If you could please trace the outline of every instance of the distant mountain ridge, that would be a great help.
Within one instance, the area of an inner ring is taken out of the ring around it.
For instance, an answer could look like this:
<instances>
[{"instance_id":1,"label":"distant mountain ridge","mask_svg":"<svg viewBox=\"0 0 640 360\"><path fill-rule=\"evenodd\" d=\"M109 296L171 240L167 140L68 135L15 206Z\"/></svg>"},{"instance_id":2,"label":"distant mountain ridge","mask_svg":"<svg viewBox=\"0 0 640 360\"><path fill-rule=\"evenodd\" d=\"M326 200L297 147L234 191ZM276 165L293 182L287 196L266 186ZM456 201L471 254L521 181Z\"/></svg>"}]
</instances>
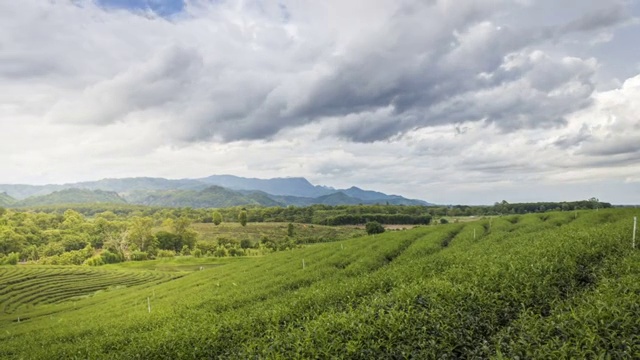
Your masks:
<instances>
[{"instance_id":1,"label":"distant mountain ridge","mask_svg":"<svg viewBox=\"0 0 640 360\"><path fill-rule=\"evenodd\" d=\"M0 195L0 206L8 206L13 204L16 200L10 196L5 192L1 192Z\"/></svg>"},{"instance_id":2,"label":"distant mountain ridge","mask_svg":"<svg viewBox=\"0 0 640 360\"><path fill-rule=\"evenodd\" d=\"M429 205L425 201L405 198L397 195L389 195L375 191L364 190L354 186L343 190L311 184L307 179L299 177L266 179L246 178L230 175L215 175L204 178L196 179L172 179L143 177L135 178L109 179L58 185L0 185L0 193L6 193L6 201L0 196L0 204L6 202L6 206L30 206L66 203L101 203L108 202L173 207L223 207L243 205L282 206L305 206L315 204L335 205L358 204Z\"/></svg>"},{"instance_id":3,"label":"distant mountain ridge","mask_svg":"<svg viewBox=\"0 0 640 360\"><path fill-rule=\"evenodd\" d=\"M204 178L196 179L207 184L220 186L235 190L258 190L273 195L308 197L316 197L331 194L337 190L329 187L312 185L306 178L299 177L263 179L251 178L246 178L230 175L214 175Z\"/></svg>"},{"instance_id":4,"label":"distant mountain ridge","mask_svg":"<svg viewBox=\"0 0 640 360\"><path fill-rule=\"evenodd\" d=\"M98 203L121 204L125 204L128 202L115 192L111 191L95 190L79 189L73 188L58 191L45 195L33 196L16 202L10 205L17 207L36 206L78 203Z\"/></svg>"}]
</instances>

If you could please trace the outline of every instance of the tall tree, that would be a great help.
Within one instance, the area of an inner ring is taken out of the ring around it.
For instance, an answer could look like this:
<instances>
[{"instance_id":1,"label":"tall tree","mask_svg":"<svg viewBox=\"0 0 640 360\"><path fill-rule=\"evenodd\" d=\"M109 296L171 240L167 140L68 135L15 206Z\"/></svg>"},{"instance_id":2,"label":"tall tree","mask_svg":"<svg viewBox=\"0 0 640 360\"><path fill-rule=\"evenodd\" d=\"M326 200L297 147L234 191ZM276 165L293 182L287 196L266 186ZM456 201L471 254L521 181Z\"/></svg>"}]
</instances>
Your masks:
<instances>
[{"instance_id":1,"label":"tall tree","mask_svg":"<svg viewBox=\"0 0 640 360\"><path fill-rule=\"evenodd\" d=\"M152 245L154 237L152 230L153 226L153 220L148 217L134 217L132 220L128 230L127 240L132 244L134 244L142 251L146 251L149 246Z\"/></svg>"},{"instance_id":2,"label":"tall tree","mask_svg":"<svg viewBox=\"0 0 640 360\"><path fill-rule=\"evenodd\" d=\"M240 223L243 227L246 226L247 222L247 212L244 210L240 212L239 217L239 221Z\"/></svg>"},{"instance_id":3,"label":"tall tree","mask_svg":"<svg viewBox=\"0 0 640 360\"><path fill-rule=\"evenodd\" d=\"M213 222L216 226L221 224L222 220L222 216L219 211L215 211L213 214Z\"/></svg>"}]
</instances>

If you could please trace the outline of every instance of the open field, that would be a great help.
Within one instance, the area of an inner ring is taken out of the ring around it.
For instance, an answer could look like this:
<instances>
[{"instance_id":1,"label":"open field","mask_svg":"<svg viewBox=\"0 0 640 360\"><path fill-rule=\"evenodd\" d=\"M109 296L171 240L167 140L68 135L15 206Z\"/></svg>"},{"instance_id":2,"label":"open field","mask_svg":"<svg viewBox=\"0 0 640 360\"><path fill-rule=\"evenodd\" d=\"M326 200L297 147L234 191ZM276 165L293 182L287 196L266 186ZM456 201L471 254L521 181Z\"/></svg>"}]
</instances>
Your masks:
<instances>
[{"instance_id":1,"label":"open field","mask_svg":"<svg viewBox=\"0 0 640 360\"><path fill-rule=\"evenodd\" d=\"M192 225L193 229L200 234L200 239L204 241L216 241L221 237L238 240L249 239L252 243L256 243L265 237L269 239L282 239L288 236L288 223L249 223L244 227L237 223L224 222L217 226L211 223L196 223ZM364 227L341 227L306 224L293 224L294 227L293 236L300 243L312 243L333 241L352 238L365 235Z\"/></svg>"},{"instance_id":2,"label":"open field","mask_svg":"<svg viewBox=\"0 0 640 360\"><path fill-rule=\"evenodd\" d=\"M0 326L0 358L94 358L117 359L154 358L349 358L360 359L383 358L640 358L640 252L631 248L632 218L638 215L637 209L551 213L507 216L473 222L424 227L307 246L257 257L217 259L176 258L169 260L108 265L99 269L106 274L134 276L151 273L169 277L99 293L92 296L42 306L47 295L20 296L30 288L27 282L17 280L40 266L0 267L0 291L10 285L25 305L2 315ZM86 271L84 267L65 267L55 271ZM76 283L89 289L92 283L83 280ZM30 316L45 308L47 316Z\"/></svg>"}]
</instances>

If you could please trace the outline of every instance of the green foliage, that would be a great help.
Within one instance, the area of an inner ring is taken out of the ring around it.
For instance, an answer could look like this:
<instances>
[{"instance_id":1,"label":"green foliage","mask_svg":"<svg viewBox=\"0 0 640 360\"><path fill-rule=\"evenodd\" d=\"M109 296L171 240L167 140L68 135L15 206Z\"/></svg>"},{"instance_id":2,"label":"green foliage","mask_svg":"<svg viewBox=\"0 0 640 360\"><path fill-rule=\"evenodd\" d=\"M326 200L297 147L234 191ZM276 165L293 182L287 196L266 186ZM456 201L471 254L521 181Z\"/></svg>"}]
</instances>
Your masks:
<instances>
[{"instance_id":1,"label":"green foliage","mask_svg":"<svg viewBox=\"0 0 640 360\"><path fill-rule=\"evenodd\" d=\"M294 237L294 225L291 223L289 223L287 227L287 236L290 237Z\"/></svg>"},{"instance_id":2,"label":"green foliage","mask_svg":"<svg viewBox=\"0 0 640 360\"><path fill-rule=\"evenodd\" d=\"M201 258L203 255L203 253L201 249L197 248L193 251L193 256L197 258Z\"/></svg>"},{"instance_id":3,"label":"green foliage","mask_svg":"<svg viewBox=\"0 0 640 360\"><path fill-rule=\"evenodd\" d=\"M220 246L221 247L217 247L215 251L213 253L214 256L219 257L225 257L229 255L227 248Z\"/></svg>"},{"instance_id":4,"label":"green foliage","mask_svg":"<svg viewBox=\"0 0 640 360\"><path fill-rule=\"evenodd\" d=\"M365 227L367 234L371 235L374 234L379 234L385 232L385 228L378 222L374 221L370 222L368 222Z\"/></svg>"},{"instance_id":5,"label":"green foliage","mask_svg":"<svg viewBox=\"0 0 640 360\"><path fill-rule=\"evenodd\" d=\"M148 253L141 251L134 251L130 253L130 259L133 261L141 261L148 260L149 258Z\"/></svg>"},{"instance_id":6,"label":"green foliage","mask_svg":"<svg viewBox=\"0 0 640 360\"><path fill-rule=\"evenodd\" d=\"M182 239L177 235L173 233L165 231L160 231L155 234L157 240L157 244L160 249L169 250L173 250L175 251L181 249L183 246Z\"/></svg>"},{"instance_id":7,"label":"green foliage","mask_svg":"<svg viewBox=\"0 0 640 360\"><path fill-rule=\"evenodd\" d=\"M241 211L238 217L238 220L239 222L243 227L246 226L247 222L247 212L243 210L244 211Z\"/></svg>"},{"instance_id":8,"label":"green foliage","mask_svg":"<svg viewBox=\"0 0 640 360\"><path fill-rule=\"evenodd\" d=\"M128 228L127 239L129 243L134 244L142 251L146 251L150 246L155 246L154 241L155 239L152 231L153 227L153 220L148 217L137 217L133 217Z\"/></svg>"},{"instance_id":9,"label":"green foliage","mask_svg":"<svg viewBox=\"0 0 640 360\"><path fill-rule=\"evenodd\" d=\"M25 236L18 233L13 230L13 229L5 227L0 227L0 253L7 254L15 252L20 252L26 244L26 240Z\"/></svg>"},{"instance_id":10,"label":"green foliage","mask_svg":"<svg viewBox=\"0 0 640 360\"><path fill-rule=\"evenodd\" d=\"M157 257L160 258L172 258L176 256L176 252L172 250L159 250L157 253Z\"/></svg>"},{"instance_id":11,"label":"green foliage","mask_svg":"<svg viewBox=\"0 0 640 360\"><path fill-rule=\"evenodd\" d=\"M247 239L242 239L240 242L240 247L243 249L248 249L252 247L252 245L251 240Z\"/></svg>"},{"instance_id":12,"label":"green foliage","mask_svg":"<svg viewBox=\"0 0 640 360\"><path fill-rule=\"evenodd\" d=\"M439 222L441 223L439 224L447 224L450 222L445 218L440 218Z\"/></svg>"},{"instance_id":13,"label":"green foliage","mask_svg":"<svg viewBox=\"0 0 640 360\"><path fill-rule=\"evenodd\" d=\"M104 264L109 264L118 263L124 261L124 256L120 253L114 253L108 250L104 250L100 255L101 259Z\"/></svg>"},{"instance_id":14,"label":"green foliage","mask_svg":"<svg viewBox=\"0 0 640 360\"><path fill-rule=\"evenodd\" d=\"M219 211L215 211L213 214L212 220L213 222L216 226L221 224L222 222L222 216Z\"/></svg>"},{"instance_id":15,"label":"green foliage","mask_svg":"<svg viewBox=\"0 0 640 360\"><path fill-rule=\"evenodd\" d=\"M17 265L19 261L20 257L20 255L21 254L12 252L13 253L10 253L6 256L0 258L0 265Z\"/></svg>"}]
</instances>

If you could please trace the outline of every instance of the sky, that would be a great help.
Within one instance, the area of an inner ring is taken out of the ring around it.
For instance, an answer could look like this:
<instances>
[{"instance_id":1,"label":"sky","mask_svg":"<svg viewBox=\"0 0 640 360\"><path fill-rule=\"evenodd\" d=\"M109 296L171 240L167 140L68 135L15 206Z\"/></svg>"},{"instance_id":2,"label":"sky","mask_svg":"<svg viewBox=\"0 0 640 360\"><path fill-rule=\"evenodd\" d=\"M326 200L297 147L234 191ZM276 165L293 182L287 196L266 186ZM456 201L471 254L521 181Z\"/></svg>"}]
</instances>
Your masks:
<instances>
[{"instance_id":1,"label":"sky","mask_svg":"<svg viewBox=\"0 0 640 360\"><path fill-rule=\"evenodd\" d=\"M444 204L490 204L504 200L511 202L583 200L593 197L616 204L640 204L640 0L262 0L23 0L0 2L0 183L48 184L137 176L192 178L223 174L262 178L303 177L316 184L342 188L353 186Z\"/></svg>"}]
</instances>

